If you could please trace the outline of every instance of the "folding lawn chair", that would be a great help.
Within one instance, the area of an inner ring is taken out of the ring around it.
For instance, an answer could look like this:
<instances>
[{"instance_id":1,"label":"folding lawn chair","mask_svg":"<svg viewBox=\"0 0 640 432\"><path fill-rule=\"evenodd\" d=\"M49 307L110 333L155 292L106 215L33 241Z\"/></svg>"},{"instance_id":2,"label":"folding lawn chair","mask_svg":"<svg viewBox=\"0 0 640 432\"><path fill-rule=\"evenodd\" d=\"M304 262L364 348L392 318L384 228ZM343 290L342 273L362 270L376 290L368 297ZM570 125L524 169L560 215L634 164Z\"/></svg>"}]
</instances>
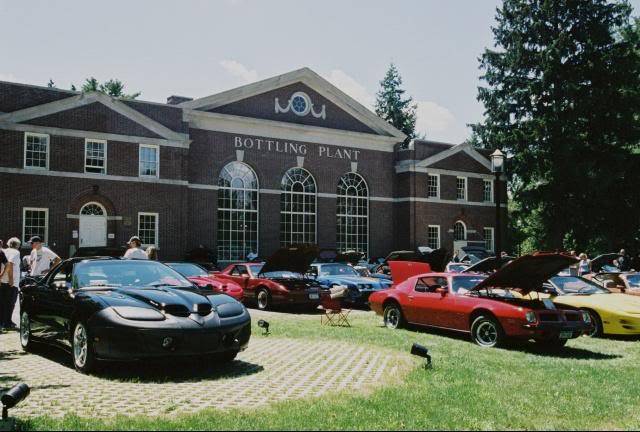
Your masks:
<instances>
[{"instance_id":1,"label":"folding lawn chair","mask_svg":"<svg viewBox=\"0 0 640 432\"><path fill-rule=\"evenodd\" d=\"M349 316L351 312L350 308L345 310L342 306L342 298L331 298L331 294L327 293L322 295L321 296L321 305L323 312L321 316L321 325L351 327L349 320Z\"/></svg>"}]
</instances>

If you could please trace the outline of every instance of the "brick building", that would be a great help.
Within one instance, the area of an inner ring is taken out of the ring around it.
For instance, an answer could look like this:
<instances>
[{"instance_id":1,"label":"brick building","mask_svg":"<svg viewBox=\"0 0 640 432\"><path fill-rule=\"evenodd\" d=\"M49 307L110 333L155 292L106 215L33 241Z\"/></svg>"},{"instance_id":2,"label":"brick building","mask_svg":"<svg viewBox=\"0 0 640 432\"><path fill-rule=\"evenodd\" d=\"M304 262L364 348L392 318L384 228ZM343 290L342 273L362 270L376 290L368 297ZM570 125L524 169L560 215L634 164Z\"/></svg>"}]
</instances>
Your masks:
<instances>
[{"instance_id":1,"label":"brick building","mask_svg":"<svg viewBox=\"0 0 640 432\"><path fill-rule=\"evenodd\" d=\"M41 235L60 255L71 255L79 246L120 246L133 234L138 234L146 244L156 244L163 259L181 258L186 251L201 244L216 250L220 260L239 260L252 250L265 257L282 244L305 242L343 249L359 249L371 256L384 255L391 250L427 246L453 249L468 241L484 242L492 250L495 233L495 187L488 157L465 144L455 145L417 140L402 149L403 134L307 68L199 99L170 96L165 104L118 99L98 93L87 94L0 81L0 237Z\"/></svg>"}]
</instances>

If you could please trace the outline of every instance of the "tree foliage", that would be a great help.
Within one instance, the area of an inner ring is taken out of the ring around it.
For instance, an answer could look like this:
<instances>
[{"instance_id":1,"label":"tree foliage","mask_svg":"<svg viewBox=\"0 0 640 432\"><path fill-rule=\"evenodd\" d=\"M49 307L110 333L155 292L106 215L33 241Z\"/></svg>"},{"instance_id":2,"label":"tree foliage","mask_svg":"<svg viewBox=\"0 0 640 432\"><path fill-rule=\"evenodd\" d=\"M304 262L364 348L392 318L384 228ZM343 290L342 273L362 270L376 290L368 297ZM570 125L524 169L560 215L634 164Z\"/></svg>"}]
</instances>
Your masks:
<instances>
[{"instance_id":1,"label":"tree foliage","mask_svg":"<svg viewBox=\"0 0 640 432\"><path fill-rule=\"evenodd\" d=\"M378 116L386 120L396 128L408 136L407 143L412 139L416 137L415 127L416 121L416 106L413 102L413 99L404 95L406 91L402 87L402 79L396 66L392 63L389 68L380 84L381 87L376 96L375 111Z\"/></svg>"},{"instance_id":2,"label":"tree foliage","mask_svg":"<svg viewBox=\"0 0 640 432\"><path fill-rule=\"evenodd\" d=\"M129 99L136 99L142 93L138 92L131 94L126 94L124 91L125 85L119 79L111 79L100 84L97 79L92 77L86 79L81 89L84 92L98 91L114 97Z\"/></svg>"},{"instance_id":3,"label":"tree foliage","mask_svg":"<svg viewBox=\"0 0 640 432\"><path fill-rule=\"evenodd\" d=\"M504 149L509 155L508 173L514 202L512 226L521 231L514 236L527 245L540 249L559 249L569 243L582 248L613 248L629 243L640 230L640 204L637 145L640 140L640 57L638 29L631 20L631 7L625 2L611 2L604 0L505 0L496 15L497 24L493 29L495 48L485 50L479 61L486 86L479 88L478 99L485 105L485 120L472 128L482 147Z\"/></svg>"}]
</instances>

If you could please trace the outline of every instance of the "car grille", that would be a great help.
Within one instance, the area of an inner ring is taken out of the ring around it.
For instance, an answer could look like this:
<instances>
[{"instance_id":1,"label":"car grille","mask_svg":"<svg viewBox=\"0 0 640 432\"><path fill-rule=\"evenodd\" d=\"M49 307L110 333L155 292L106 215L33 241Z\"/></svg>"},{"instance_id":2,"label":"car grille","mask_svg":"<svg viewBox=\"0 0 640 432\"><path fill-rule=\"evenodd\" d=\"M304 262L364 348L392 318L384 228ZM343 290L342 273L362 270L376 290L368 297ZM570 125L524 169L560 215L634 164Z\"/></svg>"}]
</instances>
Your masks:
<instances>
[{"instance_id":1,"label":"car grille","mask_svg":"<svg viewBox=\"0 0 640 432\"><path fill-rule=\"evenodd\" d=\"M539 316L540 321L549 322L556 322L560 320L559 314L542 313Z\"/></svg>"},{"instance_id":2,"label":"car grille","mask_svg":"<svg viewBox=\"0 0 640 432\"><path fill-rule=\"evenodd\" d=\"M565 312L565 317L567 321L578 322L578 321L582 321L583 319L582 315L580 313L572 312Z\"/></svg>"},{"instance_id":3,"label":"car grille","mask_svg":"<svg viewBox=\"0 0 640 432\"><path fill-rule=\"evenodd\" d=\"M183 305L175 304L164 305L163 309L165 313L170 315L182 317L188 317L191 313L187 307Z\"/></svg>"}]
</instances>

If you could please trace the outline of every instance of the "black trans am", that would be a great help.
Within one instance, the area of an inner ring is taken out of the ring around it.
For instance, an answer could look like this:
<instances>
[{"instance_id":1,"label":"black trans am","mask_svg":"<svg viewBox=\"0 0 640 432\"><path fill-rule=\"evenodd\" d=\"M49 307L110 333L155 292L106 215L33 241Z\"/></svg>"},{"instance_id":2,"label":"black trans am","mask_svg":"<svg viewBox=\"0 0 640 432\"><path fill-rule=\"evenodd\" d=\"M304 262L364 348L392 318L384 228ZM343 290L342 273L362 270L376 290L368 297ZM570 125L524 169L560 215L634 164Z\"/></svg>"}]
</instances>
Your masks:
<instances>
[{"instance_id":1,"label":"black trans am","mask_svg":"<svg viewBox=\"0 0 640 432\"><path fill-rule=\"evenodd\" d=\"M24 350L30 350L36 341L59 345L71 352L76 369L82 372L91 372L100 360L131 360L183 356L203 356L219 362L231 362L238 353L247 347L251 332L250 316L243 305L227 295L202 291L174 270L158 262L151 261L102 258L72 258L61 263L38 282L23 287L21 292L20 341Z\"/></svg>"}]
</instances>

